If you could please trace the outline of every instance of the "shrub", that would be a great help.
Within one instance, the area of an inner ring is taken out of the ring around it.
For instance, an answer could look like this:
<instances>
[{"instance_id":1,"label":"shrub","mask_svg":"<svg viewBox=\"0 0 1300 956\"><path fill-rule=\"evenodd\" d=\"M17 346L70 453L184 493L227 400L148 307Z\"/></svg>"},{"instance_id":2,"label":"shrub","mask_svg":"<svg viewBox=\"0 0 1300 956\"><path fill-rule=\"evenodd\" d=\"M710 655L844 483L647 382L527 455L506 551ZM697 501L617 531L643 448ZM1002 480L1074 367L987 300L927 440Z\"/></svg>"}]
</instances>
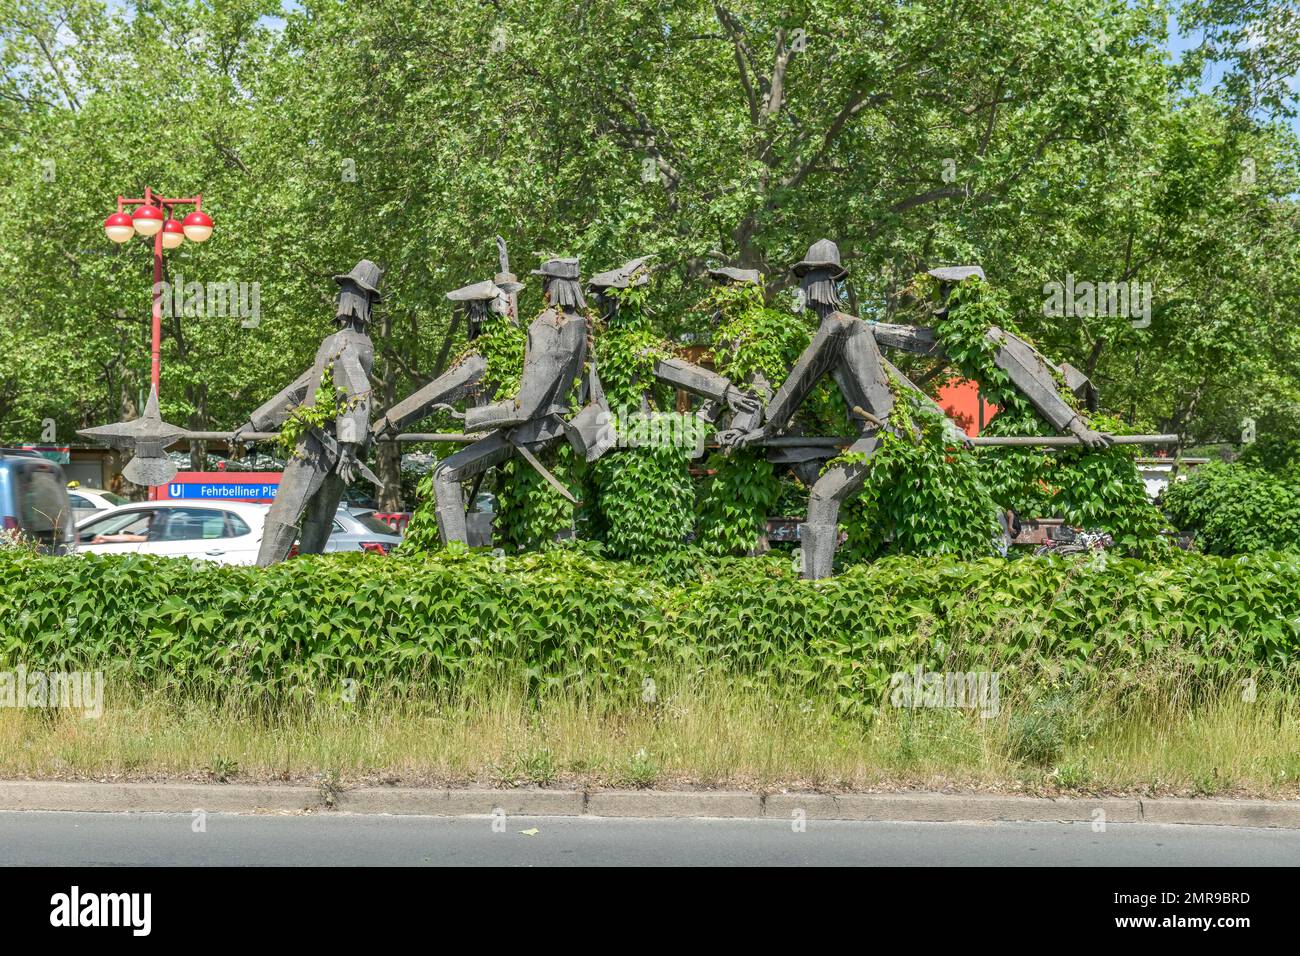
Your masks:
<instances>
[{"instance_id":1,"label":"shrub","mask_svg":"<svg viewBox=\"0 0 1300 956\"><path fill-rule=\"evenodd\" d=\"M357 553L302 557L265 569L211 566L147 556L43 557L0 551L0 668L104 669L109 681L119 678L266 702L337 694L348 678L365 694L463 688L479 677L518 679L531 688L600 689L635 700L645 679L686 670L740 684L833 695L846 710L871 710L887 693L891 673L905 670L997 669L1006 693L1016 684L1104 678L1112 689L1138 680L1146 667L1193 676L1204 685L1249 672L1294 677L1300 649L1300 556L1266 553L1231 559L1185 555L1164 566L1108 556L1022 560L889 557L824 581L804 582L783 557L710 559L685 551L642 569L565 548L503 559L458 548L407 559Z\"/></svg>"},{"instance_id":2,"label":"shrub","mask_svg":"<svg viewBox=\"0 0 1300 956\"><path fill-rule=\"evenodd\" d=\"M1248 466L1212 462L1194 471L1186 480L1173 483L1164 493L1162 502L1168 515L1181 530L1194 533L1199 547L1208 554L1229 555L1269 549L1295 549L1300 538L1300 497L1294 482Z\"/></svg>"}]
</instances>

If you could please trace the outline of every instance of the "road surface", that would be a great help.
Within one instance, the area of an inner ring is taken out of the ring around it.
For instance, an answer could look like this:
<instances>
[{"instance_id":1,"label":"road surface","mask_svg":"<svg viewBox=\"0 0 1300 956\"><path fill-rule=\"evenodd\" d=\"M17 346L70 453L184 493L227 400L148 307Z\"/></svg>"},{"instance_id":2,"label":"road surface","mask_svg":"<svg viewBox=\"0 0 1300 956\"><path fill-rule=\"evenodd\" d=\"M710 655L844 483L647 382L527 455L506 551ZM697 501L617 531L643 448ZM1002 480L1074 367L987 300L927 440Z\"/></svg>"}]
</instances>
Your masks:
<instances>
[{"instance_id":1,"label":"road surface","mask_svg":"<svg viewBox=\"0 0 1300 956\"><path fill-rule=\"evenodd\" d=\"M1166 866L1295 865L1300 862L1300 830L1111 823L1100 833L1088 823L1019 823L967 824L807 821L801 833L792 822L773 820L427 817L322 813L311 815L227 815L85 813L79 812L0 812L0 865L269 865L533 866L554 865L971 865Z\"/></svg>"}]
</instances>

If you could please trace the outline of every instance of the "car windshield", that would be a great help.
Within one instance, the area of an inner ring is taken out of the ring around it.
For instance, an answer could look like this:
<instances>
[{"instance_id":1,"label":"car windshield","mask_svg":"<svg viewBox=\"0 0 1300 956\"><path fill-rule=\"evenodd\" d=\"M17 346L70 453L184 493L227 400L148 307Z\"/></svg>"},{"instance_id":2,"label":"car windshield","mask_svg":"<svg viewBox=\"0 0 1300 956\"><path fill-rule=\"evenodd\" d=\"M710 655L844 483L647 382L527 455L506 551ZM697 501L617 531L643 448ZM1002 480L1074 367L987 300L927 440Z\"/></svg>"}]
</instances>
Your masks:
<instances>
[{"instance_id":1,"label":"car windshield","mask_svg":"<svg viewBox=\"0 0 1300 956\"><path fill-rule=\"evenodd\" d=\"M100 493L100 497L114 506L119 506L129 503L129 499L117 494L108 491Z\"/></svg>"}]
</instances>

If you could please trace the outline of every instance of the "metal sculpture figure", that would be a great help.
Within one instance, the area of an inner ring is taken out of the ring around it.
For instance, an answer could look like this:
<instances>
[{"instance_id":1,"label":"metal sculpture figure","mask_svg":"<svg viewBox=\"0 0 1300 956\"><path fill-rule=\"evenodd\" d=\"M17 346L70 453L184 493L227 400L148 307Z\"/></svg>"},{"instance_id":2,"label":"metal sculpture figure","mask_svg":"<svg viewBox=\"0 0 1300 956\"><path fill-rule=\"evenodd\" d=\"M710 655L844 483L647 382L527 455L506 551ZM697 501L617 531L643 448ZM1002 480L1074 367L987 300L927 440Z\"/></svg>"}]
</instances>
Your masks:
<instances>
[{"instance_id":1,"label":"metal sculpture figure","mask_svg":"<svg viewBox=\"0 0 1300 956\"><path fill-rule=\"evenodd\" d=\"M284 560L291 551L301 518L300 553L320 553L324 549L344 488L359 475L379 484L362 460L371 439L369 421L373 348L366 330L374 303L381 301L382 270L370 260L361 260L349 273L333 277L340 284L335 315L336 330L319 347L312 367L253 413L247 423L235 431L233 440L238 442L243 432L264 432L285 424L297 406L315 406L318 388L337 404L338 412L324 427L311 427L297 443L281 479L275 500L267 516L257 562L260 567Z\"/></svg>"},{"instance_id":2,"label":"metal sculpture figure","mask_svg":"<svg viewBox=\"0 0 1300 956\"><path fill-rule=\"evenodd\" d=\"M459 359L447 370L400 402L385 411L372 425L372 433L377 437L396 434L404 427L437 411L450 411L453 404L467 399L478 405L491 400L491 392L480 385L489 368L483 355L471 351ZM509 269L509 261L504 239L498 236L497 241L500 268L493 280L484 280L447 293L446 298L457 306L438 363L440 368L463 316L468 340L471 344L481 335L486 324L498 320L517 322L517 295L524 286Z\"/></svg>"},{"instance_id":3,"label":"metal sculpture figure","mask_svg":"<svg viewBox=\"0 0 1300 956\"><path fill-rule=\"evenodd\" d=\"M996 349L994 360L996 366L1006 372L1010 380L1045 420L1060 432L1074 435L1083 446L1102 449L1114 443L1114 436L1092 429L1083 417L1061 397L1056 384L1061 381L1078 396L1095 402L1095 393L1086 375L1068 364L1054 365L1028 343L1011 333L994 326L986 330L985 337ZM872 331L880 345L945 359L945 353L933 330L926 327L873 322ZM939 283L939 302L934 314L941 318L946 315L949 295L958 284L971 278L986 279L980 266L957 266L932 269L927 273Z\"/></svg>"},{"instance_id":4,"label":"metal sculpture figure","mask_svg":"<svg viewBox=\"0 0 1300 956\"><path fill-rule=\"evenodd\" d=\"M829 468L812 484L807 519L800 527L803 576L812 579L829 576L838 537L838 517L841 504L862 488L866 474L865 460L875 452L895 400L879 349L868 323L841 310L836 283L846 275L837 246L827 239L813 243L804 259L792 267L807 303L821 321L816 333L765 410L763 426L743 436L730 433L719 438L730 443L759 442L784 430L819 380L826 375L832 375L848 407L856 414L858 435L846 451L852 460Z\"/></svg>"},{"instance_id":5,"label":"metal sculpture figure","mask_svg":"<svg viewBox=\"0 0 1300 956\"><path fill-rule=\"evenodd\" d=\"M812 485L807 520L800 528L804 578L815 579L830 575L838 536L839 507L860 490L865 479L866 461L879 446L879 432L886 427L895 399L890 387L892 377L908 392L921 392L881 355L876 337L895 346L942 355L932 330L869 323L841 311L837 283L847 275L835 243L820 239L791 271L800 278L803 297L821 320L818 330L765 411L763 427L743 436L728 432L719 439L730 444L762 442L784 430L819 379L830 373L858 423L859 434L846 450L848 461L825 470ZM996 363L1046 420L1092 447L1103 447L1113 441L1112 436L1092 430L1057 392L1049 363L1027 343L1001 329L991 328L987 334L999 347ZM933 271L944 291L971 275L984 276L979 267ZM817 461L816 448L796 448L793 454Z\"/></svg>"},{"instance_id":6,"label":"metal sculpture figure","mask_svg":"<svg viewBox=\"0 0 1300 956\"><path fill-rule=\"evenodd\" d=\"M567 488L541 464L534 452L565 436L574 391L583 374L589 332L577 258L557 258L549 260L532 273L543 277L546 309L529 325L519 392L516 396L466 409L463 415L465 432L491 431L486 436L443 460L434 470L433 479L440 536L443 544L453 541L467 543L467 524L461 482L509 459L516 451L556 489L571 501L575 500Z\"/></svg>"}]
</instances>

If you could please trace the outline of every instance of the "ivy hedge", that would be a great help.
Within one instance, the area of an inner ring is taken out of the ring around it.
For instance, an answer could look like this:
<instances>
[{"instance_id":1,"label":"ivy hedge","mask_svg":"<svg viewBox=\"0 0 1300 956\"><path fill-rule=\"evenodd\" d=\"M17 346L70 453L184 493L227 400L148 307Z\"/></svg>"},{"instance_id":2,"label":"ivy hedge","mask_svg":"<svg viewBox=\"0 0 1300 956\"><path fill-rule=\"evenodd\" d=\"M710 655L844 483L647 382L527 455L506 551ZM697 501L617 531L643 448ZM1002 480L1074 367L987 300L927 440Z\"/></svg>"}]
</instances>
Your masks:
<instances>
[{"instance_id":1,"label":"ivy hedge","mask_svg":"<svg viewBox=\"0 0 1300 956\"><path fill-rule=\"evenodd\" d=\"M525 680L532 686L635 695L647 679L709 671L794 692L834 695L848 711L880 705L892 673L903 670L997 669L1004 683L1096 679L1120 685L1174 672L1206 686L1252 673L1295 682L1300 650L1300 555L1264 552L1234 559L1178 554L1157 565L1108 555L1011 560L891 556L823 581L802 581L787 557L712 559L683 551L639 566L606 560L573 548L554 548L513 558L456 549L404 559L348 554L302 557L265 569L226 567L143 556L44 557L0 550L0 668L101 669L114 678L268 703L337 694L347 678L373 693L459 689L478 674Z\"/></svg>"},{"instance_id":2,"label":"ivy hedge","mask_svg":"<svg viewBox=\"0 0 1300 956\"><path fill-rule=\"evenodd\" d=\"M1300 472L1294 469L1279 476L1247 465L1212 462L1194 471L1184 480L1177 481L1165 490L1162 500L1165 510L1180 529L1194 534L1197 547L1209 554L1228 555L1267 549L1296 549L1300 546Z\"/></svg>"}]
</instances>

